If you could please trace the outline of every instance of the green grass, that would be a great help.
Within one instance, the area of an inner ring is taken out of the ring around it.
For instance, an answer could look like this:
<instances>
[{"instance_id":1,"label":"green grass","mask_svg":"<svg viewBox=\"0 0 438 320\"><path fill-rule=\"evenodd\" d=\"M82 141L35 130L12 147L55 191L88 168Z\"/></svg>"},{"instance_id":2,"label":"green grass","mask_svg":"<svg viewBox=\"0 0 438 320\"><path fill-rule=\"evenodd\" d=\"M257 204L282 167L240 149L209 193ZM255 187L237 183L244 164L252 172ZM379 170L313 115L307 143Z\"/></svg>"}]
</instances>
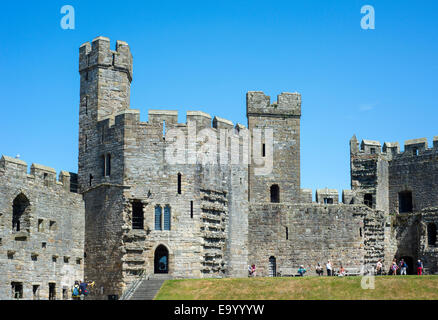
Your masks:
<instances>
[{"instance_id":1,"label":"green grass","mask_svg":"<svg viewBox=\"0 0 438 320\"><path fill-rule=\"evenodd\" d=\"M363 290L361 286L362 277L309 277L298 278L242 278L208 279L170 280L165 282L155 298L159 300L358 300L375 299L379 300L400 299L427 299L438 300L438 276L383 276L375 277L374 289Z\"/></svg>"}]
</instances>

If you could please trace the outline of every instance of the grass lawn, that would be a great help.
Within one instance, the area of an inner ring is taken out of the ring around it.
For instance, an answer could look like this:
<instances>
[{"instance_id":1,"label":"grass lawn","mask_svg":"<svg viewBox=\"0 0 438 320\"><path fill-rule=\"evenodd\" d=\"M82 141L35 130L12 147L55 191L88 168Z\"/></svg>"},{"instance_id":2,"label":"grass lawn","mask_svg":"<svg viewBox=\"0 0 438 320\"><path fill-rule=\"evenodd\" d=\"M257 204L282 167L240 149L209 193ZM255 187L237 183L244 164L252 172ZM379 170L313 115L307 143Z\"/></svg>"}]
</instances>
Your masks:
<instances>
[{"instance_id":1,"label":"grass lawn","mask_svg":"<svg viewBox=\"0 0 438 320\"><path fill-rule=\"evenodd\" d=\"M279 300L350 300L373 299L383 300L392 299L429 299L438 300L438 276L375 276L374 289L363 290L361 286L362 277L358 276L352 277L309 277L280 278L240 278L169 280L163 284L155 299L160 300Z\"/></svg>"}]
</instances>

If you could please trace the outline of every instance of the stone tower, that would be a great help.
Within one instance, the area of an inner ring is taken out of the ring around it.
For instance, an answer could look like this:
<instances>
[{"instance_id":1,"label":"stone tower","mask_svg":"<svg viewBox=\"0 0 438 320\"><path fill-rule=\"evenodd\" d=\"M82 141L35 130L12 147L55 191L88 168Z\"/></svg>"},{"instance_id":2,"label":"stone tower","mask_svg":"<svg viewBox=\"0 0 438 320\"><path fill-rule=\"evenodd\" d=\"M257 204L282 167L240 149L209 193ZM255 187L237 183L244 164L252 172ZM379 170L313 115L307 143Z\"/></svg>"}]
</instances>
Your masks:
<instances>
[{"instance_id":1,"label":"stone tower","mask_svg":"<svg viewBox=\"0 0 438 320\"><path fill-rule=\"evenodd\" d=\"M109 181L120 184L123 178L122 172L111 172L110 163L106 153L108 148L115 148L114 141L110 139L109 126L114 123L115 115L129 109L130 97L130 86L132 78L132 57L129 47L126 42L116 41L116 51L110 50L110 39L103 37L97 37L90 43L85 43L80 47L79 54L80 89L79 140L79 162L78 167L79 183L81 192L100 183ZM112 162L116 161L122 164L122 159L116 159L113 154Z\"/></svg>"},{"instance_id":2,"label":"stone tower","mask_svg":"<svg viewBox=\"0 0 438 320\"><path fill-rule=\"evenodd\" d=\"M248 124L252 140L252 160L249 170L249 198L251 202L286 202L299 203L301 199L300 192L300 129L301 107L301 95L297 93L282 93L277 97L277 101L271 104L270 97L261 92L253 91L247 93L247 110ZM271 133L273 142L269 142ZM261 138L257 137L261 131Z\"/></svg>"}]
</instances>

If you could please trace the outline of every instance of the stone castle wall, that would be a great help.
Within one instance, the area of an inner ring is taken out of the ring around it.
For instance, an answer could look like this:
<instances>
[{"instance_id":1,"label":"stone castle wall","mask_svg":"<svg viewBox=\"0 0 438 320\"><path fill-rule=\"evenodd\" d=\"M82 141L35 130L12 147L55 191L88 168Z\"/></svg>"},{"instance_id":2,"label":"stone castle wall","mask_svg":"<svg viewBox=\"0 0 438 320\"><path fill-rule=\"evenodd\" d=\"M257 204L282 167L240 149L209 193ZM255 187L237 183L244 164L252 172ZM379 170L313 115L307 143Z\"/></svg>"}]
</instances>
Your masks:
<instances>
[{"instance_id":1,"label":"stone castle wall","mask_svg":"<svg viewBox=\"0 0 438 320\"><path fill-rule=\"evenodd\" d=\"M0 228L0 300L13 299L12 284L16 283L22 286L22 299L49 299L49 283L55 284L55 293L56 299L71 298L71 288L76 280L84 280L84 232L85 228L84 213L84 203L81 195L70 191L77 188L70 183L75 177L67 172L61 172L59 181L56 181L56 173L54 169L36 164L32 165L30 175L27 171L27 164L23 161L3 156L0 161ZM13 221L14 207L18 202L25 209L21 216L19 231Z\"/></svg>"}]
</instances>

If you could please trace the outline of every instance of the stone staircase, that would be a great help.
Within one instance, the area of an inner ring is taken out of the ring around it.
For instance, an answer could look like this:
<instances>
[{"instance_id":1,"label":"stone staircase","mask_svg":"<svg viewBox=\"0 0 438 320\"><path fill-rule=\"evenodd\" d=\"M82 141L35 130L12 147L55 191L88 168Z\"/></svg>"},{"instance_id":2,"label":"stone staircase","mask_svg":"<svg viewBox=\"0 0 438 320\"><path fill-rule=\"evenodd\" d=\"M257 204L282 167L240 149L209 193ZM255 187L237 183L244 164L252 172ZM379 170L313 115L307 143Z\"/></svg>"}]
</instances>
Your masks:
<instances>
[{"instance_id":1,"label":"stone staircase","mask_svg":"<svg viewBox=\"0 0 438 320\"><path fill-rule=\"evenodd\" d=\"M172 279L173 278L166 274L154 274L149 277L149 279L144 279L139 285L132 295L128 300L153 300L156 295L160 289L164 281Z\"/></svg>"}]
</instances>

